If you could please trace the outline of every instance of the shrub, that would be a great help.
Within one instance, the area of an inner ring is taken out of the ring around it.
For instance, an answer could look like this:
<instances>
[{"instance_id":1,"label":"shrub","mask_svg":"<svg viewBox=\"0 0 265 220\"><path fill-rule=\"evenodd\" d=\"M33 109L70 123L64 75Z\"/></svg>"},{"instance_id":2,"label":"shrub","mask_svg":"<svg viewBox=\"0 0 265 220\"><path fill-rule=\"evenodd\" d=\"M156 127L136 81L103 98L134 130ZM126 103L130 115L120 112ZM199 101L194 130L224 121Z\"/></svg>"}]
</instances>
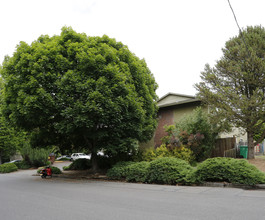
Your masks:
<instances>
[{"instance_id":1,"label":"shrub","mask_svg":"<svg viewBox=\"0 0 265 220\"><path fill-rule=\"evenodd\" d=\"M162 144L161 146L155 149L148 149L143 153L142 158L145 161L150 161L154 160L158 158L167 157L173 157L181 159L186 161L190 163L192 163L195 159L193 152L190 149L183 146L177 147L171 147L169 144L168 148L165 144Z\"/></svg>"},{"instance_id":2,"label":"shrub","mask_svg":"<svg viewBox=\"0 0 265 220\"><path fill-rule=\"evenodd\" d=\"M107 174L108 178L113 179L119 180L124 179L125 179L127 174L129 165L131 165L135 163L136 162L128 161L123 161L119 162L110 169L107 172Z\"/></svg>"},{"instance_id":3,"label":"shrub","mask_svg":"<svg viewBox=\"0 0 265 220\"><path fill-rule=\"evenodd\" d=\"M19 168L17 169L27 169L31 168L31 165L27 163L29 162L27 162L23 160L24 161L18 162L13 163Z\"/></svg>"},{"instance_id":4,"label":"shrub","mask_svg":"<svg viewBox=\"0 0 265 220\"><path fill-rule=\"evenodd\" d=\"M150 164L149 162L143 161L142 162L138 162L131 164L127 166L127 173L125 174L126 178L126 181L133 182L146 182L148 171Z\"/></svg>"},{"instance_id":5,"label":"shrub","mask_svg":"<svg viewBox=\"0 0 265 220\"><path fill-rule=\"evenodd\" d=\"M30 165L34 167L36 167L45 166L47 163L49 154L49 150L41 148L30 148L32 147L28 144L25 144L22 150L21 151L22 156L25 161Z\"/></svg>"},{"instance_id":6,"label":"shrub","mask_svg":"<svg viewBox=\"0 0 265 220\"><path fill-rule=\"evenodd\" d=\"M18 170L17 166L13 163L6 163L8 164L4 164L0 165L0 173L8 173L13 172Z\"/></svg>"},{"instance_id":7,"label":"shrub","mask_svg":"<svg viewBox=\"0 0 265 220\"><path fill-rule=\"evenodd\" d=\"M52 172L52 174L60 174L63 172L57 167L51 166Z\"/></svg>"},{"instance_id":8,"label":"shrub","mask_svg":"<svg viewBox=\"0 0 265 220\"><path fill-rule=\"evenodd\" d=\"M78 159L74 161L68 166L63 167L64 170L86 170L91 168L92 167L91 162L90 160L86 159Z\"/></svg>"},{"instance_id":9,"label":"shrub","mask_svg":"<svg viewBox=\"0 0 265 220\"><path fill-rule=\"evenodd\" d=\"M192 113L183 117L177 122L175 126L174 125L166 126L165 130L168 134L162 138L162 142L168 147L172 147L175 146L179 147L184 146L192 151L195 157L196 161L202 161L207 158L208 158L211 153L215 143L215 139L217 135L217 129L215 124L210 123L210 119L207 113L200 108L195 109ZM187 159L183 158L187 161Z\"/></svg>"},{"instance_id":10,"label":"shrub","mask_svg":"<svg viewBox=\"0 0 265 220\"><path fill-rule=\"evenodd\" d=\"M199 164L196 170L193 175L196 179L197 182L214 181L225 181L236 184L240 184L253 185L261 183L265 183L265 174L257 169L254 165L250 164L245 160L241 160L230 158L210 158Z\"/></svg>"},{"instance_id":11,"label":"shrub","mask_svg":"<svg viewBox=\"0 0 265 220\"><path fill-rule=\"evenodd\" d=\"M160 158L150 162L150 166L148 171L147 180L150 183L166 184L170 184L185 183L186 181L187 176L193 169L186 161L176 158L170 158L164 157L166 158Z\"/></svg>"}]
</instances>

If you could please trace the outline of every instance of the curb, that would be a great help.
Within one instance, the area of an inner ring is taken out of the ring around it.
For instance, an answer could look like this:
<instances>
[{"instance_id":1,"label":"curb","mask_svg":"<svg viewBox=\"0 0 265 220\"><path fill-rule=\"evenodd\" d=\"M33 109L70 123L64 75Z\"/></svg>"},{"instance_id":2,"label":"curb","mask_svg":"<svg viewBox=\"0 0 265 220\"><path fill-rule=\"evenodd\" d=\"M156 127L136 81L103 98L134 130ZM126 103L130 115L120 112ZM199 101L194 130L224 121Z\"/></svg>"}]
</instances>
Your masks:
<instances>
[{"instance_id":1,"label":"curb","mask_svg":"<svg viewBox=\"0 0 265 220\"><path fill-rule=\"evenodd\" d=\"M248 189L265 190L265 184L248 185L242 184L236 184L225 182L206 182L201 184L195 185L193 186L201 186L210 187L229 188L235 188ZM73 176L61 174L54 174L51 176L56 178L75 179L83 179L92 180L96 180L113 181L109 179L108 178L108 177L104 175L88 176ZM39 176L39 174L34 174L31 176Z\"/></svg>"},{"instance_id":2,"label":"curb","mask_svg":"<svg viewBox=\"0 0 265 220\"><path fill-rule=\"evenodd\" d=\"M257 189L264 190L265 188L265 184L248 185L242 184L236 184L225 182L207 182L200 185L203 185L201 186L213 187L230 188L234 188L251 189Z\"/></svg>"}]
</instances>

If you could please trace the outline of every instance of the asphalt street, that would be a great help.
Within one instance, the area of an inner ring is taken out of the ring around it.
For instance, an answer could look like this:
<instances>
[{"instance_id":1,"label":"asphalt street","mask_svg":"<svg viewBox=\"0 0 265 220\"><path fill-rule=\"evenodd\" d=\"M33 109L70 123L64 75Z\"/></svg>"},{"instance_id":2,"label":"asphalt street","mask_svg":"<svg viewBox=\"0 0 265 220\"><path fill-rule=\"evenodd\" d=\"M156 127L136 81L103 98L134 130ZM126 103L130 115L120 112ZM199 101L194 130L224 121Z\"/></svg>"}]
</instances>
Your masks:
<instances>
[{"instance_id":1,"label":"asphalt street","mask_svg":"<svg viewBox=\"0 0 265 220\"><path fill-rule=\"evenodd\" d=\"M45 220L49 219L56 220L83 220L87 219L96 220L150 220L168 220L175 219L195 220L220 219L224 220L235 219L245 220L265 219L265 190L246 190L235 188L199 187L173 186L140 184L86 180L78 180L57 178L47 179L42 179L38 176L31 176L36 170L30 170L26 171L20 171L8 174L0 174L0 220Z\"/></svg>"}]
</instances>

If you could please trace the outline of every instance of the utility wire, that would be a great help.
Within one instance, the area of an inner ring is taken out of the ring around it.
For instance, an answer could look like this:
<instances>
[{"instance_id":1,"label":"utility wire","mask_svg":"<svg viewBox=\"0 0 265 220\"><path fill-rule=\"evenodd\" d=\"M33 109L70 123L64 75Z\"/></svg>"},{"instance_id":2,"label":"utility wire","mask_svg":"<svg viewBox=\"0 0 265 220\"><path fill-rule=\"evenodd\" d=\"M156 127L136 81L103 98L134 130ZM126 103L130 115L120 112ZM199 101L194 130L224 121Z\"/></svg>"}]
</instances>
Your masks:
<instances>
[{"instance_id":1,"label":"utility wire","mask_svg":"<svg viewBox=\"0 0 265 220\"><path fill-rule=\"evenodd\" d=\"M250 56L251 58L250 53L248 49L248 47L245 41L244 37L243 32L242 32L237 20L236 16L232 7L229 0L228 1L228 3L230 7L232 12L237 25L239 29L240 37L241 35L244 44L246 48L247 52L249 56L249 58Z\"/></svg>"}]
</instances>

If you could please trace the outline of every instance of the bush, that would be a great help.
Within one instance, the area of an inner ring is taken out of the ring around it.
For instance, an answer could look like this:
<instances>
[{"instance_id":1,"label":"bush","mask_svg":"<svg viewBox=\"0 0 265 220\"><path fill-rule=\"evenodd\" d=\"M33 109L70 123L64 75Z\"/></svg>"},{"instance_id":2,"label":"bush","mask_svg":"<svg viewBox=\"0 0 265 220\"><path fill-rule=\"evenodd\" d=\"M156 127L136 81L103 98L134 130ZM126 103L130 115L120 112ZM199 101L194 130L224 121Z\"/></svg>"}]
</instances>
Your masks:
<instances>
[{"instance_id":1,"label":"bush","mask_svg":"<svg viewBox=\"0 0 265 220\"><path fill-rule=\"evenodd\" d=\"M195 159L193 152L190 149L183 146L177 147L166 147L165 143L164 145L163 143L161 146L155 149L147 149L144 153L143 151L142 159L145 161L150 161L154 160L158 158L167 157L172 157L181 159L186 161L190 163L192 163Z\"/></svg>"},{"instance_id":2,"label":"bush","mask_svg":"<svg viewBox=\"0 0 265 220\"><path fill-rule=\"evenodd\" d=\"M17 166L13 163L6 163L8 164L4 164L0 165L0 173L8 173L13 172L18 170Z\"/></svg>"},{"instance_id":3,"label":"bush","mask_svg":"<svg viewBox=\"0 0 265 220\"><path fill-rule=\"evenodd\" d=\"M215 139L218 133L217 130L216 125L210 122L210 119L207 113L205 112L200 108L195 109L192 113L183 117L177 122L175 126L174 125L166 126L165 130L168 134L162 138L162 141L168 148L176 146L179 147L184 146L192 151L195 157L196 161L202 161L210 156L215 143ZM184 160L191 162L183 156Z\"/></svg>"},{"instance_id":4,"label":"bush","mask_svg":"<svg viewBox=\"0 0 265 220\"><path fill-rule=\"evenodd\" d=\"M91 162L89 159L78 159L74 161L68 166L63 167L64 170L86 170L91 168L92 167Z\"/></svg>"},{"instance_id":5,"label":"bush","mask_svg":"<svg viewBox=\"0 0 265 220\"><path fill-rule=\"evenodd\" d=\"M51 166L52 172L52 174L60 174L63 172L57 167Z\"/></svg>"},{"instance_id":6,"label":"bush","mask_svg":"<svg viewBox=\"0 0 265 220\"><path fill-rule=\"evenodd\" d=\"M166 184L170 184L185 183L188 175L193 169L186 161L176 158L170 158L164 157L166 158L160 158L150 162L150 166L148 171L147 180L150 183Z\"/></svg>"},{"instance_id":7,"label":"bush","mask_svg":"<svg viewBox=\"0 0 265 220\"><path fill-rule=\"evenodd\" d=\"M135 163L136 162L128 161L121 161L123 162L119 162L110 169L107 172L107 174L108 178L118 180L125 179L127 174L129 165L131 165Z\"/></svg>"},{"instance_id":8,"label":"bush","mask_svg":"<svg viewBox=\"0 0 265 220\"><path fill-rule=\"evenodd\" d=\"M139 162L133 163L127 166L127 173L125 174L126 178L126 181L133 182L146 182L148 171L150 164L149 162L143 161L141 162Z\"/></svg>"},{"instance_id":9,"label":"bush","mask_svg":"<svg viewBox=\"0 0 265 220\"><path fill-rule=\"evenodd\" d=\"M49 150L41 148L30 148L32 147L28 144L25 144L22 150L21 151L22 156L25 161L30 165L34 167L36 167L45 166L47 163L49 154Z\"/></svg>"},{"instance_id":10,"label":"bush","mask_svg":"<svg viewBox=\"0 0 265 220\"><path fill-rule=\"evenodd\" d=\"M212 158L206 160L200 164L198 166L196 170L193 175L196 179L197 182L214 181L224 181L236 184L240 184L253 185L261 183L265 183L265 174L257 169L254 165L250 164L245 160L241 160L230 158Z\"/></svg>"},{"instance_id":11,"label":"bush","mask_svg":"<svg viewBox=\"0 0 265 220\"><path fill-rule=\"evenodd\" d=\"M13 163L19 168L17 169L27 169L31 168L31 165L27 163L29 162L27 162L23 160L24 161L18 162Z\"/></svg>"}]
</instances>

